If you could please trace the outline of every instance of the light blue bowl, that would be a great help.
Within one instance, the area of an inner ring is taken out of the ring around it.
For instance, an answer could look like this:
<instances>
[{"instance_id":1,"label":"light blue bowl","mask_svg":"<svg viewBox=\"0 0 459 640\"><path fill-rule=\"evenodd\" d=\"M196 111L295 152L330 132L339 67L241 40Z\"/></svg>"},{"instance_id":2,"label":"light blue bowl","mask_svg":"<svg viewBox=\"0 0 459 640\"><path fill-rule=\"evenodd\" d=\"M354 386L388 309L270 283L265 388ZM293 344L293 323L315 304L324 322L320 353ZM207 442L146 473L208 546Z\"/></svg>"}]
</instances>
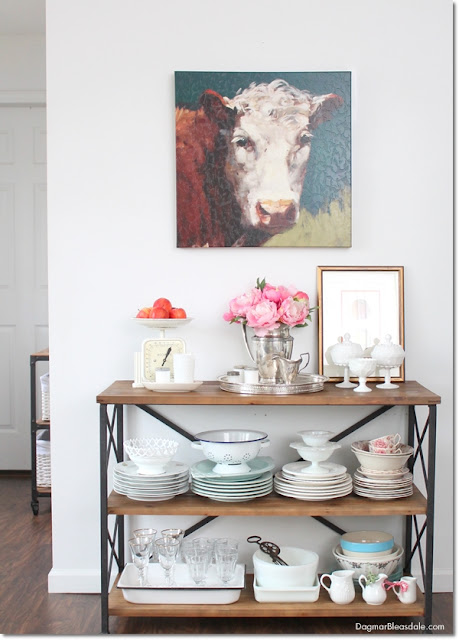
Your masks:
<instances>
[{"instance_id":1,"label":"light blue bowl","mask_svg":"<svg viewBox=\"0 0 459 640\"><path fill-rule=\"evenodd\" d=\"M379 531L358 531L354 532L350 532L343 535L340 540L341 549L351 552L366 553L373 553L386 551L389 552L393 549L394 543L394 539L392 535L388 533Z\"/></svg>"}]
</instances>

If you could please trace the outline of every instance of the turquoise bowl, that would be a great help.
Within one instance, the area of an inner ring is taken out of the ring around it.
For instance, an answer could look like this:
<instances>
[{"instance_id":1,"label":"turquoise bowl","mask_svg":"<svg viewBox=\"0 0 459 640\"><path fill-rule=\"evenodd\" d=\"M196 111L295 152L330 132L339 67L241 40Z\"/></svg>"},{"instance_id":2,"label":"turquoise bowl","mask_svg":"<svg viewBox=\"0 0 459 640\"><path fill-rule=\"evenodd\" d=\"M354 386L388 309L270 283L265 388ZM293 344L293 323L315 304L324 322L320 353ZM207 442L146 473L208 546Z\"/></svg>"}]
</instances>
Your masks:
<instances>
[{"instance_id":1,"label":"turquoise bowl","mask_svg":"<svg viewBox=\"0 0 459 640\"><path fill-rule=\"evenodd\" d=\"M368 553L390 552L394 546L394 540L393 535L385 532L367 530L365 531L360 531L350 532L342 535L340 541L341 548L349 552Z\"/></svg>"}]
</instances>

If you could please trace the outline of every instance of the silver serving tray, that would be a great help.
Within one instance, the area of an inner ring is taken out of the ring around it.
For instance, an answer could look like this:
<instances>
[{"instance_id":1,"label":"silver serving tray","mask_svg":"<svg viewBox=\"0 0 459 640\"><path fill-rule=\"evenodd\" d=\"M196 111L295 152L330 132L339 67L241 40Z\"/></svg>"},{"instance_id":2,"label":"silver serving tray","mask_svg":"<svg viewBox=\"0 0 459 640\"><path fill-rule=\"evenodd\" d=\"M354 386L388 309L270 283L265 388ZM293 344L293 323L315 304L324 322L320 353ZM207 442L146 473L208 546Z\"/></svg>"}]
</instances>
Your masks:
<instances>
[{"instance_id":1,"label":"silver serving tray","mask_svg":"<svg viewBox=\"0 0 459 640\"><path fill-rule=\"evenodd\" d=\"M289 384L275 383L239 383L229 381L227 375L219 376L217 379L222 390L234 393L254 395L258 394L281 395L286 395L317 392L322 391L324 387L324 383L328 381L329 377L316 374L303 374L297 376L295 382Z\"/></svg>"}]
</instances>

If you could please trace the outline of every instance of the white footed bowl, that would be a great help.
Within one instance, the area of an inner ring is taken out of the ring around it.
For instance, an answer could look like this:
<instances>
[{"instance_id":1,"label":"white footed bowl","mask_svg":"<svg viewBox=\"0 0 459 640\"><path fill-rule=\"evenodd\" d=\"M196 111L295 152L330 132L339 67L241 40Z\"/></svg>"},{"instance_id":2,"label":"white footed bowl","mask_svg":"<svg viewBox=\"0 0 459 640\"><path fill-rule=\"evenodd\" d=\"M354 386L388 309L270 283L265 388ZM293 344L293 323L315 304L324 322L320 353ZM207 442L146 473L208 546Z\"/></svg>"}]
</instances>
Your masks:
<instances>
[{"instance_id":1,"label":"white footed bowl","mask_svg":"<svg viewBox=\"0 0 459 640\"><path fill-rule=\"evenodd\" d=\"M137 465L139 474L144 475L156 475L164 473L167 465L175 454L179 445L178 441L161 438L135 438L124 441L124 450L131 460Z\"/></svg>"},{"instance_id":2,"label":"white footed bowl","mask_svg":"<svg viewBox=\"0 0 459 640\"><path fill-rule=\"evenodd\" d=\"M294 547L281 547L279 555L287 564L288 566L274 564L270 556L258 549L253 555L254 573L257 583L260 587L283 589L281 588L304 587L312 587L316 579L319 559L318 554L312 551Z\"/></svg>"},{"instance_id":3,"label":"white footed bowl","mask_svg":"<svg viewBox=\"0 0 459 640\"><path fill-rule=\"evenodd\" d=\"M322 430L304 430L297 433L302 439L304 443L308 446L321 446L327 443L335 434L334 432Z\"/></svg>"}]
</instances>

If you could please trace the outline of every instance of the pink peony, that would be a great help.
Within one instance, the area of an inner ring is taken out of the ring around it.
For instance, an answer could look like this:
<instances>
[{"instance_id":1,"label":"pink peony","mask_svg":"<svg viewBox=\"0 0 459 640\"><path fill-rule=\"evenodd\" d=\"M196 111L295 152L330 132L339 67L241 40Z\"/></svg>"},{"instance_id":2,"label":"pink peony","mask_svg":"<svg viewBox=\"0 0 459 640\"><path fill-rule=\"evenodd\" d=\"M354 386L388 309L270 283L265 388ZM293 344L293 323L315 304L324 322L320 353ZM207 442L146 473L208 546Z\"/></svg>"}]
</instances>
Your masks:
<instances>
[{"instance_id":1,"label":"pink peony","mask_svg":"<svg viewBox=\"0 0 459 640\"><path fill-rule=\"evenodd\" d=\"M304 299L308 301L309 301L309 297L307 293L301 291L297 291L293 296L295 300L299 300Z\"/></svg>"},{"instance_id":2,"label":"pink peony","mask_svg":"<svg viewBox=\"0 0 459 640\"><path fill-rule=\"evenodd\" d=\"M286 288L288 287L280 286L276 287L267 283L266 284L263 289L263 298L276 303L279 306L285 299L294 295L296 291L296 289L292 287Z\"/></svg>"},{"instance_id":3,"label":"pink peony","mask_svg":"<svg viewBox=\"0 0 459 640\"><path fill-rule=\"evenodd\" d=\"M309 304L308 300L303 299L296 301L291 297L284 300L279 310L279 320L283 323L293 327L294 326L304 324L309 313Z\"/></svg>"},{"instance_id":4,"label":"pink peony","mask_svg":"<svg viewBox=\"0 0 459 640\"><path fill-rule=\"evenodd\" d=\"M223 316L225 320L231 321L238 317L242 317L245 318L248 310L262 300L262 291L256 288L252 288L250 291L231 300L229 304L230 312L228 312Z\"/></svg>"},{"instance_id":5,"label":"pink peony","mask_svg":"<svg viewBox=\"0 0 459 640\"><path fill-rule=\"evenodd\" d=\"M269 331L279 327L278 318L279 320L279 314L276 303L266 300L261 302L260 302L248 310L246 316L248 326L254 328L257 336L263 337Z\"/></svg>"}]
</instances>

